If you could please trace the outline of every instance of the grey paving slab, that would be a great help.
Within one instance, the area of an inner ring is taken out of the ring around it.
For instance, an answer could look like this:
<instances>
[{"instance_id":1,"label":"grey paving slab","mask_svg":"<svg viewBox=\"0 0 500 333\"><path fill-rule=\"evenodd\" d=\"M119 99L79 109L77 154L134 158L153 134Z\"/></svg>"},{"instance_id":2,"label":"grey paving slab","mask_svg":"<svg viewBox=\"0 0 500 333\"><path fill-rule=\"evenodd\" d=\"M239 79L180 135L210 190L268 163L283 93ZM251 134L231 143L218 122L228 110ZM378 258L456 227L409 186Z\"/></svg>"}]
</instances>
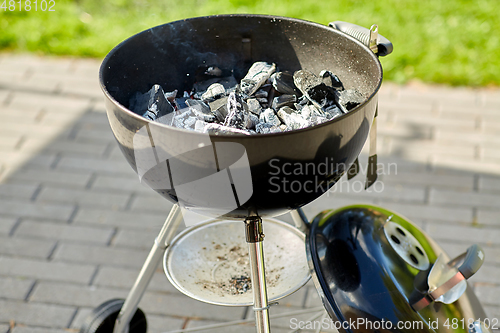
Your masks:
<instances>
[{"instance_id":1,"label":"grey paving slab","mask_svg":"<svg viewBox=\"0 0 500 333\"><path fill-rule=\"evenodd\" d=\"M94 286L70 284L68 283L40 282L36 286L30 298L30 301L51 304L55 304L79 307L81 306L90 307L100 304L107 300L117 298L125 298L127 294L127 290L97 288Z\"/></svg>"},{"instance_id":2,"label":"grey paving slab","mask_svg":"<svg viewBox=\"0 0 500 333\"><path fill-rule=\"evenodd\" d=\"M66 263L43 261L33 259L0 257L0 275L30 278L34 278L42 280L59 281L88 284L95 271L95 266L88 264L84 264Z\"/></svg>"},{"instance_id":3,"label":"grey paving slab","mask_svg":"<svg viewBox=\"0 0 500 333\"><path fill-rule=\"evenodd\" d=\"M75 312L75 308L57 305L33 303L27 303L19 301L8 301L0 300L0 322L3 322L13 320L17 324L39 326L45 326L49 325L54 328L66 328Z\"/></svg>"},{"instance_id":4,"label":"grey paving slab","mask_svg":"<svg viewBox=\"0 0 500 333\"><path fill-rule=\"evenodd\" d=\"M43 222L31 220L23 220L16 229L15 236L30 237L34 238L60 240L70 242L76 242L95 243L104 245L108 243L111 237L114 233L114 229L105 227L96 227L80 226L57 223Z\"/></svg>"},{"instance_id":5,"label":"grey paving slab","mask_svg":"<svg viewBox=\"0 0 500 333\"><path fill-rule=\"evenodd\" d=\"M62 244L55 250L54 259L60 261L87 264L106 264L111 266L136 267L141 267L145 260L149 251L133 249L113 248L94 245Z\"/></svg>"},{"instance_id":6,"label":"grey paving slab","mask_svg":"<svg viewBox=\"0 0 500 333\"><path fill-rule=\"evenodd\" d=\"M61 329L47 328L30 326L20 325L19 326L15 326L11 332L9 333L68 333L68 329Z\"/></svg>"},{"instance_id":7,"label":"grey paving slab","mask_svg":"<svg viewBox=\"0 0 500 333\"><path fill-rule=\"evenodd\" d=\"M159 230L165 221L167 214L165 211L159 212L143 212L121 211L106 209L100 209L88 208L82 207L76 214L74 221L75 224L90 225L97 225L110 226L122 228L143 229L155 229Z\"/></svg>"},{"instance_id":8,"label":"grey paving slab","mask_svg":"<svg viewBox=\"0 0 500 333\"><path fill-rule=\"evenodd\" d=\"M169 294L146 292L140 306L146 313L172 316L185 318L194 317L206 319L225 320L232 320L235 318L242 318L245 311L243 307L225 307L207 304L184 296L170 295Z\"/></svg>"},{"instance_id":9,"label":"grey paving slab","mask_svg":"<svg viewBox=\"0 0 500 333\"><path fill-rule=\"evenodd\" d=\"M493 193L461 192L437 189L431 189L430 194L430 198L429 200L431 204L445 205L467 207L474 207L495 208L499 208L500 197L500 193L495 194Z\"/></svg>"},{"instance_id":10,"label":"grey paving slab","mask_svg":"<svg viewBox=\"0 0 500 333\"><path fill-rule=\"evenodd\" d=\"M500 228L494 228L486 226L456 226L434 223L427 226L426 230L431 237L438 239L461 241L465 243L472 243L477 242L483 244L487 244L500 245Z\"/></svg>"},{"instance_id":11,"label":"grey paving slab","mask_svg":"<svg viewBox=\"0 0 500 333\"><path fill-rule=\"evenodd\" d=\"M3 288L0 288L0 298L12 299L23 300L28 296L28 293L31 289L35 281L31 279L21 279L9 277L5 278L6 277L0 277L0 284Z\"/></svg>"},{"instance_id":12,"label":"grey paving slab","mask_svg":"<svg viewBox=\"0 0 500 333\"><path fill-rule=\"evenodd\" d=\"M4 215L23 217L29 217L58 220L67 221L75 209L74 204L46 203L36 203L12 199L5 199L5 198L0 201L0 213Z\"/></svg>"},{"instance_id":13,"label":"grey paving slab","mask_svg":"<svg viewBox=\"0 0 500 333\"><path fill-rule=\"evenodd\" d=\"M81 188L85 187L89 181L91 176L91 171L77 171L65 172L58 170L57 171L50 167L41 167L39 166L35 167L31 166L22 168L17 172L9 176L9 181L22 180L29 181L42 182L45 184L55 184L69 186L69 187L74 186Z\"/></svg>"},{"instance_id":14,"label":"grey paving slab","mask_svg":"<svg viewBox=\"0 0 500 333\"><path fill-rule=\"evenodd\" d=\"M101 173L116 174L132 177L136 177L131 167L127 164L123 163L125 161L114 162L116 161L110 161L103 159L92 158L76 157L62 157L60 161L57 166L58 170L66 171L71 170L80 170L93 171Z\"/></svg>"},{"instance_id":15,"label":"grey paving slab","mask_svg":"<svg viewBox=\"0 0 500 333\"><path fill-rule=\"evenodd\" d=\"M478 209L477 214L477 222L480 224L484 224L489 225L498 226L500 222L500 206L499 209L492 210L482 209Z\"/></svg>"},{"instance_id":16,"label":"grey paving slab","mask_svg":"<svg viewBox=\"0 0 500 333\"><path fill-rule=\"evenodd\" d=\"M134 269L128 268L120 268L108 266L101 266L98 271L93 281L93 285L104 288L118 288L129 289L134 283L139 273L140 269L138 268ZM162 291L170 293L180 293L171 284L166 277L161 264L160 264L149 285L148 290L155 291Z\"/></svg>"},{"instance_id":17,"label":"grey paving slab","mask_svg":"<svg viewBox=\"0 0 500 333\"><path fill-rule=\"evenodd\" d=\"M59 202L73 204L78 204L82 206L94 207L119 208L124 208L130 197L130 194L116 193L109 192L73 189L55 187L48 185L50 186L43 187L37 197L37 201L41 203Z\"/></svg>"},{"instance_id":18,"label":"grey paving slab","mask_svg":"<svg viewBox=\"0 0 500 333\"><path fill-rule=\"evenodd\" d=\"M17 222L17 218L12 217L10 218L0 217L0 235L7 235L9 234L16 223Z\"/></svg>"},{"instance_id":19,"label":"grey paving slab","mask_svg":"<svg viewBox=\"0 0 500 333\"><path fill-rule=\"evenodd\" d=\"M107 175L98 175L92 185L93 190L94 189L112 190L119 191L135 192L149 195L156 195L152 189L141 183L138 177L119 177Z\"/></svg>"},{"instance_id":20,"label":"grey paving slab","mask_svg":"<svg viewBox=\"0 0 500 333\"><path fill-rule=\"evenodd\" d=\"M48 257L53 250L56 244L56 240L46 240L35 238L10 237L0 236L0 254L13 257L22 257L44 259Z\"/></svg>"}]
</instances>

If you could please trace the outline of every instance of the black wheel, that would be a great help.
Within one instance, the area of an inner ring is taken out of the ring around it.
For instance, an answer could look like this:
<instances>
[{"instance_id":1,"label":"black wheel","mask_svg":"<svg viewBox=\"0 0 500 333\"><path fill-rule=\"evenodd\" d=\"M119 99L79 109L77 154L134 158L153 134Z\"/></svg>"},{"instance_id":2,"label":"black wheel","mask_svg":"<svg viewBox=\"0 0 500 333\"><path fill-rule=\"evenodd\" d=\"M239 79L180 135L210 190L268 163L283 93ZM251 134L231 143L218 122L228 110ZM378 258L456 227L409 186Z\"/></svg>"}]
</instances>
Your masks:
<instances>
[{"instance_id":1,"label":"black wheel","mask_svg":"<svg viewBox=\"0 0 500 333\"><path fill-rule=\"evenodd\" d=\"M113 333L115 321L124 303L124 299L112 299L103 303L93 310L85 320L80 330L80 333ZM142 310L138 308L130 322L129 327L129 333L147 333L147 323L145 315Z\"/></svg>"}]
</instances>

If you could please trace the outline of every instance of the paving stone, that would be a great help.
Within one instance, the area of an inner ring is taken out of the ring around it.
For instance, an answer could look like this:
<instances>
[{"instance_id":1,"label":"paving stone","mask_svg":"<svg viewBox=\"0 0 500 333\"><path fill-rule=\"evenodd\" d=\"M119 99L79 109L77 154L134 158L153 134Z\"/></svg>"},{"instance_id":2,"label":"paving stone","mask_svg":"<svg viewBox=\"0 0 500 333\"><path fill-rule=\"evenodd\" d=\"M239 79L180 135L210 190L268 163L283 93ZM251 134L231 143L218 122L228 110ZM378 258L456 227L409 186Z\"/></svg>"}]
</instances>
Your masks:
<instances>
[{"instance_id":1,"label":"paving stone","mask_svg":"<svg viewBox=\"0 0 500 333\"><path fill-rule=\"evenodd\" d=\"M31 237L35 238L61 240L64 241L72 241L94 243L107 244L114 232L112 228L94 227L80 226L57 223L44 222L29 220L25 220L20 223L15 232L15 236Z\"/></svg>"},{"instance_id":2,"label":"paving stone","mask_svg":"<svg viewBox=\"0 0 500 333\"><path fill-rule=\"evenodd\" d=\"M500 324L500 307L490 306L483 306L487 315L487 319L488 318L491 320L498 320L498 327Z\"/></svg>"},{"instance_id":3,"label":"paving stone","mask_svg":"<svg viewBox=\"0 0 500 333\"><path fill-rule=\"evenodd\" d=\"M93 307L79 307L71 323L70 328L75 330L77 333L81 326L82 326L86 319L90 314L92 310L98 306L100 304L95 304L91 306ZM148 333L149 331L149 318L147 318L148 320Z\"/></svg>"},{"instance_id":4,"label":"paving stone","mask_svg":"<svg viewBox=\"0 0 500 333\"><path fill-rule=\"evenodd\" d=\"M162 214L167 217L167 215L173 205L173 203L158 194L153 193L152 195L140 195L136 197L131 206L131 210L135 212L153 212L157 214Z\"/></svg>"},{"instance_id":5,"label":"paving stone","mask_svg":"<svg viewBox=\"0 0 500 333\"><path fill-rule=\"evenodd\" d=\"M150 249L155 239L158 235L160 228L155 229L150 231L126 230L120 230L117 234L113 241L113 245L117 247L125 247L138 248L146 250Z\"/></svg>"},{"instance_id":6,"label":"paving stone","mask_svg":"<svg viewBox=\"0 0 500 333\"><path fill-rule=\"evenodd\" d=\"M252 333L256 332L255 323L250 322L244 324L225 327L215 328L209 329L205 329L201 332L212 333L232 333L236 331L240 333ZM206 326L211 325L223 324L223 321L203 320L190 320L185 328L193 328ZM276 328L271 325L271 329L273 333L275 332ZM240 319L238 318L234 318L232 321Z\"/></svg>"},{"instance_id":7,"label":"paving stone","mask_svg":"<svg viewBox=\"0 0 500 333\"><path fill-rule=\"evenodd\" d=\"M49 153L52 152L61 153L67 156L83 156L88 155L101 156L104 152L107 146L100 144L85 143L70 141L64 141L60 140L53 142L48 145L44 142L40 142L40 141L34 138L29 138L20 146L20 151L27 152L36 152L40 151Z\"/></svg>"},{"instance_id":8,"label":"paving stone","mask_svg":"<svg viewBox=\"0 0 500 333\"><path fill-rule=\"evenodd\" d=\"M401 171L396 174L388 175L381 175L381 181L389 183L398 183L433 186L437 188L450 188L466 190L472 190L474 185L474 174L466 175L444 174L438 174L431 172L421 173L423 172L407 172Z\"/></svg>"},{"instance_id":9,"label":"paving stone","mask_svg":"<svg viewBox=\"0 0 500 333\"><path fill-rule=\"evenodd\" d=\"M21 325L23 326L15 326L11 333L68 333L68 330L66 329L43 328L39 327L27 326Z\"/></svg>"},{"instance_id":10,"label":"paving stone","mask_svg":"<svg viewBox=\"0 0 500 333\"><path fill-rule=\"evenodd\" d=\"M106 288L122 288L128 290L132 287L140 271L140 269L119 268L106 266L102 266L97 273L93 282L94 286ZM160 291L172 293L178 293L177 289L169 282L163 271L162 263L160 263L148 287L147 291Z\"/></svg>"},{"instance_id":11,"label":"paving stone","mask_svg":"<svg viewBox=\"0 0 500 333\"><path fill-rule=\"evenodd\" d=\"M0 257L0 275L6 275L40 279L44 280L83 283L89 283L91 277L95 271L95 267L91 265L42 261L29 259Z\"/></svg>"},{"instance_id":12,"label":"paving stone","mask_svg":"<svg viewBox=\"0 0 500 333\"><path fill-rule=\"evenodd\" d=\"M129 194L114 193L99 191L82 190L47 186L42 188L37 198L37 201L42 203L49 202L59 202L79 204L79 205L84 206L106 207L111 209L116 208L124 208L130 197Z\"/></svg>"},{"instance_id":13,"label":"paving stone","mask_svg":"<svg viewBox=\"0 0 500 333\"><path fill-rule=\"evenodd\" d=\"M114 227L138 229L155 229L159 230L164 223L167 216L165 213L157 213L149 212L139 213L126 211L119 211L108 209L101 209L85 208L85 207L78 210L74 219L74 224L83 225L98 225Z\"/></svg>"},{"instance_id":14,"label":"paving stone","mask_svg":"<svg viewBox=\"0 0 500 333\"><path fill-rule=\"evenodd\" d=\"M45 203L34 203L25 201L4 199L0 201L0 214L21 217L28 217L59 220L67 221L73 212L75 207L71 204L59 204L53 203L49 204Z\"/></svg>"},{"instance_id":15,"label":"paving stone","mask_svg":"<svg viewBox=\"0 0 500 333\"><path fill-rule=\"evenodd\" d=\"M74 138L84 141L104 144L113 143L117 143L110 128L79 128Z\"/></svg>"},{"instance_id":16,"label":"paving stone","mask_svg":"<svg viewBox=\"0 0 500 333\"><path fill-rule=\"evenodd\" d=\"M101 175L96 177L95 181L93 183L92 188L95 189L114 190L124 192L124 191L131 192L135 192L143 194L151 195L156 193L149 187L140 182L139 177L117 177L105 175Z\"/></svg>"},{"instance_id":17,"label":"paving stone","mask_svg":"<svg viewBox=\"0 0 500 333\"><path fill-rule=\"evenodd\" d=\"M43 182L45 184L56 184L70 186L84 187L89 181L92 173L88 171L72 172L65 172L49 168L37 167L25 167L9 176L9 179L16 180L22 180Z\"/></svg>"},{"instance_id":18,"label":"paving stone","mask_svg":"<svg viewBox=\"0 0 500 333\"><path fill-rule=\"evenodd\" d=\"M149 251L144 251L135 249L133 250L129 249L115 248L96 246L90 246L71 244L63 244L59 246L54 255L55 260L68 262L92 264L103 264L113 266L136 267L142 267Z\"/></svg>"},{"instance_id":19,"label":"paving stone","mask_svg":"<svg viewBox=\"0 0 500 333\"><path fill-rule=\"evenodd\" d=\"M128 295L126 290L97 288L94 286L79 285L57 282L59 283L49 282L39 282L36 286L30 298L30 301L35 302L73 306L77 306L94 307L102 303L107 300L117 298L124 298Z\"/></svg>"},{"instance_id":20,"label":"paving stone","mask_svg":"<svg viewBox=\"0 0 500 333\"><path fill-rule=\"evenodd\" d=\"M477 212L477 222L481 225L485 225L500 226L500 210L495 210L479 209Z\"/></svg>"},{"instance_id":21,"label":"paving stone","mask_svg":"<svg viewBox=\"0 0 500 333\"><path fill-rule=\"evenodd\" d=\"M35 166L49 167L53 164L56 157L56 153L39 153L35 155L27 153L16 151L10 152L2 152L0 155L0 163L4 163L5 167L12 168L18 168L21 166L28 164Z\"/></svg>"},{"instance_id":22,"label":"paving stone","mask_svg":"<svg viewBox=\"0 0 500 333\"><path fill-rule=\"evenodd\" d=\"M4 277L0 277L0 284L3 288L0 288L0 298L24 300L28 294L33 285L35 281L30 279L23 279Z\"/></svg>"},{"instance_id":23,"label":"paving stone","mask_svg":"<svg viewBox=\"0 0 500 333\"><path fill-rule=\"evenodd\" d=\"M153 333L162 333L164 332L182 328L185 321L184 319L170 317L166 316L162 316L146 314L148 327L148 332Z\"/></svg>"},{"instance_id":24,"label":"paving stone","mask_svg":"<svg viewBox=\"0 0 500 333\"><path fill-rule=\"evenodd\" d=\"M225 320L232 320L235 318L242 318L244 311L244 307L223 307L214 305L210 305L190 298L186 296L180 296L160 293L158 292L146 292L143 298L141 305L142 310L146 313L161 315L166 315L185 318L190 317L194 317L206 319Z\"/></svg>"},{"instance_id":25,"label":"paving stone","mask_svg":"<svg viewBox=\"0 0 500 333\"><path fill-rule=\"evenodd\" d=\"M448 144L444 145L437 144L432 141L419 140L411 138L412 139L392 139L389 152L392 156L399 156L405 158L410 158L414 159L416 155L426 157L443 156L447 156L450 158L454 158L458 160L465 159L474 159L476 155L476 146L474 145L467 146L456 144L457 145Z\"/></svg>"},{"instance_id":26,"label":"paving stone","mask_svg":"<svg viewBox=\"0 0 500 333\"><path fill-rule=\"evenodd\" d=\"M11 151L15 150L15 148L21 141L22 137L21 133L17 135L0 135L0 152L3 151ZM0 115L1 116L3 117L3 115Z\"/></svg>"},{"instance_id":27,"label":"paving stone","mask_svg":"<svg viewBox=\"0 0 500 333\"><path fill-rule=\"evenodd\" d=\"M473 283L488 283L500 285L500 267L489 264L483 264L477 273L470 279ZM485 255L488 255L487 251Z\"/></svg>"},{"instance_id":28,"label":"paving stone","mask_svg":"<svg viewBox=\"0 0 500 333\"><path fill-rule=\"evenodd\" d=\"M500 137L497 135L481 133L471 133L463 132L458 135L453 131L448 131L445 129L438 129L434 131L434 139L436 143L449 141L455 142L455 144L459 143L467 145L474 144L479 144L494 145L496 146L500 145Z\"/></svg>"},{"instance_id":29,"label":"paving stone","mask_svg":"<svg viewBox=\"0 0 500 333\"><path fill-rule=\"evenodd\" d=\"M410 204L389 202L382 200L376 204L385 208L393 210L398 213L414 222L414 220L447 221L445 222L460 223L471 223L473 219L473 212L472 208L460 208L462 207L451 208L444 206L433 206L422 204Z\"/></svg>"},{"instance_id":30,"label":"paving stone","mask_svg":"<svg viewBox=\"0 0 500 333\"><path fill-rule=\"evenodd\" d=\"M67 97L58 95L27 93L17 91L13 95L13 97L9 105L9 107L21 109L40 108L54 111L59 110L63 112L81 112L88 109L90 106L90 102L88 99Z\"/></svg>"},{"instance_id":31,"label":"paving stone","mask_svg":"<svg viewBox=\"0 0 500 333\"><path fill-rule=\"evenodd\" d=\"M12 256L17 257L28 257L44 259L48 257L54 247L56 242L47 240L27 238L14 237L10 237L0 236L0 254Z\"/></svg>"},{"instance_id":32,"label":"paving stone","mask_svg":"<svg viewBox=\"0 0 500 333\"><path fill-rule=\"evenodd\" d=\"M500 194L492 194L471 192L459 191L461 192L437 189L431 189L429 198L430 204L447 205L466 207L486 207L497 208L500 201Z\"/></svg>"},{"instance_id":33,"label":"paving stone","mask_svg":"<svg viewBox=\"0 0 500 333\"><path fill-rule=\"evenodd\" d=\"M0 217L0 236L8 235L11 231L15 224L16 224L17 220L16 218L10 218Z\"/></svg>"},{"instance_id":34,"label":"paving stone","mask_svg":"<svg viewBox=\"0 0 500 333\"><path fill-rule=\"evenodd\" d=\"M478 285L480 286L476 286L475 291L476 294L481 301L481 303L485 305L489 305L500 306L500 286L492 286Z\"/></svg>"},{"instance_id":35,"label":"paving stone","mask_svg":"<svg viewBox=\"0 0 500 333\"><path fill-rule=\"evenodd\" d=\"M446 225L435 223L427 225L426 230L430 236L436 239L442 239L458 241L462 241L466 244L471 244L476 242L483 244L492 245L490 244L500 245L500 228L464 226Z\"/></svg>"},{"instance_id":36,"label":"paving stone","mask_svg":"<svg viewBox=\"0 0 500 333\"><path fill-rule=\"evenodd\" d=\"M0 89L0 105L1 105L6 101L8 96L9 96L10 92L10 91Z\"/></svg>"},{"instance_id":37,"label":"paving stone","mask_svg":"<svg viewBox=\"0 0 500 333\"><path fill-rule=\"evenodd\" d=\"M58 305L41 304L33 303L28 303L17 301L6 301L0 300L0 318L0 322L8 322L13 319L16 324L39 326L45 326L49 325L55 328L64 328L68 325L75 312L75 308Z\"/></svg>"},{"instance_id":38,"label":"paving stone","mask_svg":"<svg viewBox=\"0 0 500 333\"><path fill-rule=\"evenodd\" d=\"M476 240L472 240L472 239L468 242L458 242L455 240L452 241L448 240L437 240L438 243L451 258L453 258L465 252L468 247L473 244L479 242ZM491 245L485 244L480 244L485 252L485 264L491 264L496 265L500 264L500 247L495 247Z\"/></svg>"},{"instance_id":39,"label":"paving stone","mask_svg":"<svg viewBox=\"0 0 500 333\"><path fill-rule=\"evenodd\" d=\"M359 201L360 200L382 200L398 202L405 202L424 203L425 197L425 188L420 186L406 185L397 185L395 186L378 182L368 189L364 191L365 180L360 178L355 180L353 179L348 181L343 177L334 187L323 196L330 197L352 197Z\"/></svg>"},{"instance_id":40,"label":"paving stone","mask_svg":"<svg viewBox=\"0 0 500 333\"><path fill-rule=\"evenodd\" d=\"M7 184L3 183L5 184L0 184L0 197L13 198L30 199L33 195L35 191L38 187L38 184Z\"/></svg>"},{"instance_id":41,"label":"paving stone","mask_svg":"<svg viewBox=\"0 0 500 333\"><path fill-rule=\"evenodd\" d=\"M92 158L74 157L62 157L56 169L65 171L70 170L86 170L95 171L101 173L106 173L116 175L121 175L133 177L137 177L133 170L124 160L117 162L101 159Z\"/></svg>"},{"instance_id":42,"label":"paving stone","mask_svg":"<svg viewBox=\"0 0 500 333\"><path fill-rule=\"evenodd\" d=\"M0 332L3 333L9 333L10 327L10 325L6 324L0 324Z\"/></svg>"}]
</instances>

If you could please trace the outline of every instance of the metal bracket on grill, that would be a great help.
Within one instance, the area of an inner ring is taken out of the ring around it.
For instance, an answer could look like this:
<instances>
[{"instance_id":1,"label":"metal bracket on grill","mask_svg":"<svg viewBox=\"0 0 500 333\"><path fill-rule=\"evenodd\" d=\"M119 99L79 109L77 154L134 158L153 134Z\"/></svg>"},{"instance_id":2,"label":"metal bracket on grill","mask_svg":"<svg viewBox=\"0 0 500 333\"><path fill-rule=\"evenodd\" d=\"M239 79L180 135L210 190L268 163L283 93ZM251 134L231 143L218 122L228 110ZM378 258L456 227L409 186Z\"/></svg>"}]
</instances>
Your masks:
<instances>
[{"instance_id":1,"label":"metal bracket on grill","mask_svg":"<svg viewBox=\"0 0 500 333\"><path fill-rule=\"evenodd\" d=\"M340 21L329 22L329 26L345 33L357 39L361 42L369 47L374 52L379 56L385 56L389 54L393 51L393 45L388 39L383 36L378 34L378 28L375 24L369 29L362 27L358 25L346 22ZM373 44L372 38L377 41Z\"/></svg>"}]
</instances>

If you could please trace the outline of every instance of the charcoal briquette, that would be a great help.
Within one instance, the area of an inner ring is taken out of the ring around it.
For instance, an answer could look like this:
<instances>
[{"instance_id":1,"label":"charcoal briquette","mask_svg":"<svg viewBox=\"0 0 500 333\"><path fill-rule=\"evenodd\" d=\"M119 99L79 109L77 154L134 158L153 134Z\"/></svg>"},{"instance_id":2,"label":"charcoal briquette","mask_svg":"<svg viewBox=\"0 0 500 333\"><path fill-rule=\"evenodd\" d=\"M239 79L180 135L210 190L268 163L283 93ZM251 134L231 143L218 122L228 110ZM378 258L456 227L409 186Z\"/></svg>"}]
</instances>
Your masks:
<instances>
[{"instance_id":1,"label":"charcoal briquette","mask_svg":"<svg viewBox=\"0 0 500 333\"><path fill-rule=\"evenodd\" d=\"M211 111L216 117L219 122L224 122L225 119L228 113L227 106L227 102L228 98L227 97L223 97L223 98L218 99L209 103L209 104Z\"/></svg>"},{"instance_id":2,"label":"charcoal briquette","mask_svg":"<svg viewBox=\"0 0 500 333\"><path fill-rule=\"evenodd\" d=\"M339 104L347 109L347 111L351 110L352 109L358 105L364 102L365 98L364 97L358 90L352 89L349 89L338 92L337 91L338 100Z\"/></svg>"},{"instance_id":3,"label":"charcoal briquette","mask_svg":"<svg viewBox=\"0 0 500 333\"><path fill-rule=\"evenodd\" d=\"M170 113L174 111L174 108L166 98L163 90L161 86L156 83L149 91L144 94L137 93L130 99L129 108L134 112L142 115L146 118L150 120L154 120L165 115Z\"/></svg>"},{"instance_id":4,"label":"charcoal briquette","mask_svg":"<svg viewBox=\"0 0 500 333\"><path fill-rule=\"evenodd\" d=\"M262 85L269 79L270 75L274 73L276 69L276 65L263 62L255 62L250 68L248 72L245 76L241 81L240 86L241 91L246 95L250 96Z\"/></svg>"},{"instance_id":5,"label":"charcoal briquette","mask_svg":"<svg viewBox=\"0 0 500 333\"><path fill-rule=\"evenodd\" d=\"M276 110L277 110L285 106L293 106L296 101L297 100L295 95L289 95L285 94L277 97L274 97L272 104L272 108Z\"/></svg>"},{"instance_id":6,"label":"charcoal briquette","mask_svg":"<svg viewBox=\"0 0 500 333\"><path fill-rule=\"evenodd\" d=\"M261 122L263 121L267 123L269 123L275 126L279 126L281 123L279 119L275 113L273 109L268 108L260 114L262 115L259 118Z\"/></svg>"},{"instance_id":7,"label":"charcoal briquette","mask_svg":"<svg viewBox=\"0 0 500 333\"><path fill-rule=\"evenodd\" d=\"M322 78L323 83L328 86L331 87L335 88L337 90L344 90L343 84L342 83L338 77L330 71L326 70L322 70L324 71L321 71L319 76Z\"/></svg>"},{"instance_id":8,"label":"charcoal briquette","mask_svg":"<svg viewBox=\"0 0 500 333\"><path fill-rule=\"evenodd\" d=\"M207 88L206 92L202 94L201 99L205 101L210 100L212 100L222 96L226 93L226 90L222 84L218 83L213 83Z\"/></svg>"},{"instance_id":9,"label":"charcoal briquette","mask_svg":"<svg viewBox=\"0 0 500 333\"><path fill-rule=\"evenodd\" d=\"M294 83L293 74L289 72L278 72L273 74L270 78L272 85L276 91L283 94L294 95L300 94L299 90L296 87Z\"/></svg>"},{"instance_id":10,"label":"charcoal briquette","mask_svg":"<svg viewBox=\"0 0 500 333\"><path fill-rule=\"evenodd\" d=\"M249 111L254 114L259 115L262 111L262 107L257 99L253 98L250 98L246 100L246 101L248 108Z\"/></svg>"}]
</instances>

